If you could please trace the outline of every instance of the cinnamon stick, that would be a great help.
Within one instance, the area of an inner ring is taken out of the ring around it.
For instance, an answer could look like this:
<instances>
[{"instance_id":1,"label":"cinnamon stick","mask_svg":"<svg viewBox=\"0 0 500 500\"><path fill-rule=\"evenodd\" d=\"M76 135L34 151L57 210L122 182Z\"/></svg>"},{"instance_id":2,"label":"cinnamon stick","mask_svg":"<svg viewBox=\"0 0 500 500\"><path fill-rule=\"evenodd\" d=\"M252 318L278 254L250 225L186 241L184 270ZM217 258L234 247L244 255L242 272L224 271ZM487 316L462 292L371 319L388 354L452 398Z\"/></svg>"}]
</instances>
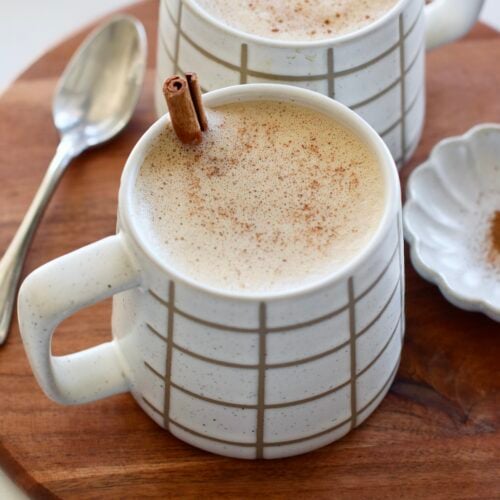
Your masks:
<instances>
[{"instance_id":1,"label":"cinnamon stick","mask_svg":"<svg viewBox=\"0 0 500 500\"><path fill-rule=\"evenodd\" d=\"M203 105L200 85L196 73L188 73L185 80L177 74L165 80L163 87L163 91L169 111L172 125L177 136L185 144L199 144L202 140L202 132L208 128L207 118Z\"/></svg>"},{"instance_id":2,"label":"cinnamon stick","mask_svg":"<svg viewBox=\"0 0 500 500\"><path fill-rule=\"evenodd\" d=\"M197 74L193 72L187 72L185 74L188 85L200 126L202 131L206 131L208 128L208 122L204 107L203 105L201 88Z\"/></svg>"}]
</instances>

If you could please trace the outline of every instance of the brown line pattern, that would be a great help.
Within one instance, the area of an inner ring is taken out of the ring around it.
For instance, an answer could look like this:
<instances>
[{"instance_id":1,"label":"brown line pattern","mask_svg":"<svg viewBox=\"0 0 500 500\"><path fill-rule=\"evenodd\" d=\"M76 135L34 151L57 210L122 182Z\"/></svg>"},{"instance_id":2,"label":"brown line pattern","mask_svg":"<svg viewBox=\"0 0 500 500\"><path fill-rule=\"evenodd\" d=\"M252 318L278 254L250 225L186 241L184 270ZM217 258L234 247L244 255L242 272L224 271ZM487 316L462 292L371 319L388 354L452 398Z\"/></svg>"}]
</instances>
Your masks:
<instances>
[{"instance_id":1,"label":"brown line pattern","mask_svg":"<svg viewBox=\"0 0 500 500\"><path fill-rule=\"evenodd\" d=\"M350 418L349 418L329 428L314 434L295 439L276 442L264 442L262 447L273 447L294 444L310 440L332 432L349 422ZM255 443L250 443L226 440L206 435L180 424L172 419L169 419L169 423L193 435L212 441L234 446L255 447ZM144 402L156 413L163 417L163 413L151 404L147 399L143 397Z\"/></svg>"},{"instance_id":2,"label":"brown line pattern","mask_svg":"<svg viewBox=\"0 0 500 500\"><path fill-rule=\"evenodd\" d=\"M196 353L185 348L179 345L174 342L171 347L189 356L200 360L205 362L222 366L230 368L247 369L257 369L259 365L257 364L249 365L223 361L212 358ZM170 341L165 337L164 337L154 328L148 323L146 323L147 328L154 334L162 340L167 343Z\"/></svg>"},{"instance_id":3,"label":"brown line pattern","mask_svg":"<svg viewBox=\"0 0 500 500\"><path fill-rule=\"evenodd\" d=\"M419 141L419 139L414 139L412 143L408 145L406 149L406 153L408 153ZM396 159L394 160L396 164L398 164L402 161L402 157L399 157L396 161ZM421 94L419 93L421 92L417 93L417 96ZM419 100L417 99L415 102L416 102Z\"/></svg>"},{"instance_id":4,"label":"brown line pattern","mask_svg":"<svg viewBox=\"0 0 500 500\"><path fill-rule=\"evenodd\" d=\"M415 154L416 148L420 142L420 138L419 136L422 132L422 128L420 127L416 132L415 136L406 148L405 153L407 156L411 150L412 151L414 152L411 154ZM420 125L423 125L423 118L425 117L422 117L422 124ZM422 95L421 91L418 95Z\"/></svg>"},{"instance_id":5,"label":"brown line pattern","mask_svg":"<svg viewBox=\"0 0 500 500\"><path fill-rule=\"evenodd\" d=\"M395 81L385 88L376 94L364 100L353 105L349 106L352 110L358 109L377 100L383 96L388 93L394 88L401 82L401 78L399 76Z\"/></svg>"},{"instance_id":6,"label":"brown line pattern","mask_svg":"<svg viewBox=\"0 0 500 500\"><path fill-rule=\"evenodd\" d=\"M380 351L365 368L360 371L357 375L358 379L360 377L374 365L383 354L390 344L395 335L396 332L401 321L401 315L400 315L392 332L389 338Z\"/></svg>"},{"instance_id":7,"label":"brown line pattern","mask_svg":"<svg viewBox=\"0 0 500 500\"><path fill-rule=\"evenodd\" d=\"M241 409L257 409L257 405L243 404L231 403L200 395L189 390L172 382L171 383L172 387L196 399L201 400L205 402L222 406Z\"/></svg>"},{"instance_id":8,"label":"brown line pattern","mask_svg":"<svg viewBox=\"0 0 500 500\"><path fill-rule=\"evenodd\" d=\"M406 39L409 37L416 27L421 17L421 16L424 12L425 4L423 4L420 9L418 13L413 21L411 26L407 33L404 36L405 40Z\"/></svg>"},{"instance_id":9,"label":"brown line pattern","mask_svg":"<svg viewBox=\"0 0 500 500\"><path fill-rule=\"evenodd\" d=\"M185 72L186 73L179 65L178 71L181 75L185 76ZM206 88L200 85L200 87L202 94L207 93L208 91Z\"/></svg>"},{"instance_id":10,"label":"brown line pattern","mask_svg":"<svg viewBox=\"0 0 500 500\"><path fill-rule=\"evenodd\" d=\"M349 339L343 343L326 351L304 358L287 362L275 363L266 364L266 369L276 369L302 365L328 356L348 346L350 342ZM233 362L229 362L207 357L189 350L175 343L174 342L173 348L189 356L200 360L209 363L230 368L247 369L259 369L259 364L242 364ZM169 342L166 338L159 334L159 332L148 323L146 323L146 327L154 334L164 342Z\"/></svg>"},{"instance_id":11,"label":"brown line pattern","mask_svg":"<svg viewBox=\"0 0 500 500\"><path fill-rule=\"evenodd\" d=\"M379 99L389 92L398 85L402 84L400 76L393 83L376 94L362 101L349 106L351 109L355 110L367 105ZM413 68L424 48L424 43L422 43L416 55L406 70L404 74L408 74ZM330 97L334 98L334 82L335 74L328 75L329 93ZM378 134L382 136L386 135L396 128L402 121L401 116L397 121L384 131ZM167 44L163 37L160 37L166 53L170 60L175 64L174 58L169 52ZM415 98L406 111L409 112L415 103ZM245 71L245 82L242 82L240 77L240 83L246 83L248 71ZM177 70L184 74L184 72L179 66ZM203 93L207 93L207 89L202 89ZM419 92L417 92L416 99L419 95ZM333 56L333 49L332 51L332 58ZM330 83L332 86L330 89Z\"/></svg>"},{"instance_id":12,"label":"brown line pattern","mask_svg":"<svg viewBox=\"0 0 500 500\"><path fill-rule=\"evenodd\" d=\"M370 66L378 62L387 56L394 51L399 47L400 43L404 42L410 35L414 29L418 22L420 15L423 11L423 8L422 8L407 33L404 35L402 40L399 40L385 51L369 61L355 67L335 73L336 77L344 76L356 73L361 70L365 69Z\"/></svg>"},{"instance_id":13,"label":"brown line pattern","mask_svg":"<svg viewBox=\"0 0 500 500\"><path fill-rule=\"evenodd\" d=\"M268 442L264 443L265 447L270 447L283 446L288 445L295 444L313 439L327 434L334 431L348 423L350 421L350 417L345 420L329 428L311 435L305 436L304 437L290 440L277 442Z\"/></svg>"},{"instance_id":14,"label":"brown line pattern","mask_svg":"<svg viewBox=\"0 0 500 500\"><path fill-rule=\"evenodd\" d=\"M173 425L183 430L188 433L189 433L198 437L204 438L210 441L217 442L223 444L236 446L243 447L255 447L254 443L238 442L228 440L220 439L222 438L211 437L199 432L193 430L169 418L169 422Z\"/></svg>"},{"instance_id":15,"label":"brown line pattern","mask_svg":"<svg viewBox=\"0 0 500 500\"><path fill-rule=\"evenodd\" d=\"M242 327L224 325L198 318L178 309L179 308L174 307L175 313L176 313L192 321L209 327L218 329L224 331L229 331L237 333L258 333L260 329L256 328L240 328ZM160 297L157 293L150 289L149 288L149 293L159 302L165 306L169 307L168 301L167 301Z\"/></svg>"},{"instance_id":16,"label":"brown line pattern","mask_svg":"<svg viewBox=\"0 0 500 500\"><path fill-rule=\"evenodd\" d=\"M340 71L334 74L337 77L341 77L350 75L354 74L371 66L383 59L396 50L398 46L398 42L397 42L391 46L383 52L377 56L370 60L355 67Z\"/></svg>"},{"instance_id":17,"label":"brown line pattern","mask_svg":"<svg viewBox=\"0 0 500 500\"><path fill-rule=\"evenodd\" d=\"M308 363L322 358L332 354L348 346L351 341L349 340L326 351L304 358L287 362L275 363L270 363L265 366L266 369L276 369L290 367ZM204 356L189 350L179 345L174 342L172 347L187 355L208 363L214 364L231 368L250 369L258 369L259 365L252 364L250 365L223 361ZM398 286L401 286L401 281L398 280L386 303L374 319L362 330L356 335L359 337L368 331L373 325L380 318L387 308L391 301ZM355 301L357 302L369 293L373 288L380 281L387 271L400 245L400 240L391 256L389 263L378 276L373 284L364 291ZM160 339L168 343L168 339L164 337L154 328L148 323L146 323L147 328ZM154 292L149 292L160 300ZM398 230L400 222L398 218ZM167 304L163 299L162 303ZM398 231L398 240L400 237Z\"/></svg>"},{"instance_id":18,"label":"brown line pattern","mask_svg":"<svg viewBox=\"0 0 500 500\"><path fill-rule=\"evenodd\" d=\"M350 342L349 339L341 344L335 347L321 353L316 354L302 359L288 362L275 363L267 364L266 368L270 369L283 368L289 367L296 366L314 361L330 355L348 346Z\"/></svg>"},{"instance_id":19,"label":"brown line pattern","mask_svg":"<svg viewBox=\"0 0 500 500\"><path fill-rule=\"evenodd\" d=\"M376 279L367 289L358 296L356 298L356 302L358 302L362 299L375 288L375 287L381 280L389 268L392 263L397 251L398 251L399 240L398 239L398 243L394 249L388 262Z\"/></svg>"},{"instance_id":20,"label":"brown line pattern","mask_svg":"<svg viewBox=\"0 0 500 500\"><path fill-rule=\"evenodd\" d=\"M168 6L168 0L161 0L161 5L162 3L167 13L171 20L174 24L175 26L174 16L172 12L170 10ZM180 4L183 0L178 0Z\"/></svg>"},{"instance_id":21,"label":"brown line pattern","mask_svg":"<svg viewBox=\"0 0 500 500\"><path fill-rule=\"evenodd\" d=\"M142 399L147 406L153 411L163 418L164 418L164 413L159 410L147 399L143 396ZM167 427L164 428L168 429Z\"/></svg>"},{"instance_id":22,"label":"brown line pattern","mask_svg":"<svg viewBox=\"0 0 500 500\"><path fill-rule=\"evenodd\" d=\"M173 347L177 350L189 356L200 360L209 363L229 368L248 369L257 369L260 365L249 365L223 361L201 355L182 347L174 343Z\"/></svg>"},{"instance_id":23,"label":"brown line pattern","mask_svg":"<svg viewBox=\"0 0 500 500\"><path fill-rule=\"evenodd\" d=\"M171 19L174 24L176 28L176 40L174 60L174 73L177 73L179 70L179 58L180 44L181 26L182 10L183 4L182 0L179 0L179 9L177 22L173 19ZM170 15L170 12L167 7L166 7L169 15ZM166 1L164 5L166 6Z\"/></svg>"},{"instance_id":24,"label":"brown line pattern","mask_svg":"<svg viewBox=\"0 0 500 500\"><path fill-rule=\"evenodd\" d=\"M402 254L401 247L402 244L401 239L401 234L402 232L400 215L398 212L397 218L398 240L398 254L400 278L400 296L401 318L401 345L403 342L405 326L405 300L404 296L405 292L404 275L404 270Z\"/></svg>"},{"instance_id":25,"label":"brown line pattern","mask_svg":"<svg viewBox=\"0 0 500 500\"><path fill-rule=\"evenodd\" d=\"M257 409L257 405L244 404L240 404L223 401L211 398L198 394L187 389L171 381L171 388L174 388L194 398L210 403L234 408L245 409ZM146 361L144 361L144 365L157 377L164 381L166 379Z\"/></svg>"},{"instance_id":26,"label":"brown line pattern","mask_svg":"<svg viewBox=\"0 0 500 500\"><path fill-rule=\"evenodd\" d=\"M403 14L400 14L399 19L399 30L400 44L399 48L400 60L401 87L401 105L400 109L401 113L401 140L402 162L404 164L406 160L406 108L406 78L405 71L406 63L405 58L404 31Z\"/></svg>"},{"instance_id":27,"label":"brown line pattern","mask_svg":"<svg viewBox=\"0 0 500 500\"><path fill-rule=\"evenodd\" d=\"M351 429L356 426L357 401L356 400L357 396L356 366L356 317L355 306L356 304L354 296L354 286L353 279L351 276L348 281L349 312L350 347L350 385L351 389L350 393L351 413Z\"/></svg>"},{"instance_id":28,"label":"brown line pattern","mask_svg":"<svg viewBox=\"0 0 500 500\"><path fill-rule=\"evenodd\" d=\"M160 339L165 342L167 342L167 338L163 336L155 329L148 323L145 323L147 328L156 336Z\"/></svg>"},{"instance_id":29,"label":"brown line pattern","mask_svg":"<svg viewBox=\"0 0 500 500\"><path fill-rule=\"evenodd\" d=\"M275 409L286 408L304 404L321 399L334 393L344 388L350 384L352 380L347 380L347 381L333 388L313 396L299 400L288 402L268 404L263 407L266 409Z\"/></svg>"},{"instance_id":30,"label":"brown line pattern","mask_svg":"<svg viewBox=\"0 0 500 500\"><path fill-rule=\"evenodd\" d=\"M365 100L349 106L351 109L355 110L367 105L379 99L389 92L398 85L401 84L402 77L400 75L396 80L387 87L382 90L376 94L366 99ZM420 54L424 48L426 44L422 43L416 55L408 67L405 71L404 75L407 75L413 68L418 59Z\"/></svg>"},{"instance_id":31,"label":"brown line pattern","mask_svg":"<svg viewBox=\"0 0 500 500\"><path fill-rule=\"evenodd\" d=\"M165 379L164 375L163 375L154 368L153 368L151 364L146 361L144 361L144 364L146 368L152 372L152 373L163 381L165 381Z\"/></svg>"},{"instance_id":32,"label":"brown line pattern","mask_svg":"<svg viewBox=\"0 0 500 500\"><path fill-rule=\"evenodd\" d=\"M418 100L423 90L421 86L416 93L416 94L412 101L408 107L405 111L405 115L409 113L411 111L418 101ZM391 132L399 125L403 122L403 118L401 116L398 120L387 129L382 132L379 132L379 136L383 137ZM405 154L411 147L411 145L407 147L405 149Z\"/></svg>"},{"instance_id":33,"label":"brown line pattern","mask_svg":"<svg viewBox=\"0 0 500 500\"><path fill-rule=\"evenodd\" d=\"M335 82L334 59L334 52L333 47L329 47L327 51L327 59L328 91L328 96L333 99L335 98Z\"/></svg>"},{"instance_id":34,"label":"brown line pattern","mask_svg":"<svg viewBox=\"0 0 500 500\"><path fill-rule=\"evenodd\" d=\"M323 80L327 78L327 74L315 75L306 75L294 76L273 74L247 69L247 75L250 76L270 80L293 82L303 82ZM240 66L236 64L230 63L214 55L199 45L183 31L180 32L184 40L190 44L195 50L210 60L239 74L240 72Z\"/></svg>"},{"instance_id":35,"label":"brown line pattern","mask_svg":"<svg viewBox=\"0 0 500 500\"><path fill-rule=\"evenodd\" d=\"M248 68L248 46L246 43L242 43L241 45L240 74L240 84L246 84L248 78L247 74Z\"/></svg>"},{"instance_id":36,"label":"brown line pattern","mask_svg":"<svg viewBox=\"0 0 500 500\"><path fill-rule=\"evenodd\" d=\"M168 423L173 425L189 433L198 437L204 438L210 441L217 442L230 445L242 447L255 447L254 443L249 443L233 441L225 440L218 438L209 436L189 428L181 424L170 418L168 418ZM151 410L165 419L164 414L159 410L146 398L142 396L142 399L144 402ZM164 428L168 429L167 427Z\"/></svg>"},{"instance_id":37,"label":"brown line pattern","mask_svg":"<svg viewBox=\"0 0 500 500\"><path fill-rule=\"evenodd\" d=\"M167 55L167 56L174 65L175 68L175 56L172 54L171 53L169 49L166 41L163 35L160 35L159 40L160 38L163 47Z\"/></svg>"},{"instance_id":38,"label":"brown line pattern","mask_svg":"<svg viewBox=\"0 0 500 500\"><path fill-rule=\"evenodd\" d=\"M390 133L397 127L401 124L402 120L402 119L400 116L393 124L383 131L378 133L382 138Z\"/></svg>"},{"instance_id":39,"label":"brown line pattern","mask_svg":"<svg viewBox=\"0 0 500 500\"><path fill-rule=\"evenodd\" d=\"M158 85L162 86L162 80L157 70L157 81ZM167 49L166 50L167 55L172 63L174 63L174 60ZM202 86L200 86L201 90L203 94L209 92L207 91L209 90ZM185 71L179 66L178 71L181 75L185 75ZM162 38L161 43L166 46L165 42Z\"/></svg>"},{"instance_id":40,"label":"brown line pattern","mask_svg":"<svg viewBox=\"0 0 500 500\"><path fill-rule=\"evenodd\" d=\"M326 391L310 397L289 402L266 404L262 407L266 410L269 409L276 409L292 407L308 403L316 400L321 399L338 391L350 384L350 380L347 381ZM171 381L170 386L192 397L210 403L230 407L244 409L259 409L258 403L254 405L250 404L229 402L207 397L196 393L189 390ZM144 365L157 377L164 381L165 377L156 370L146 361L144 361Z\"/></svg>"},{"instance_id":41,"label":"brown line pattern","mask_svg":"<svg viewBox=\"0 0 500 500\"><path fill-rule=\"evenodd\" d=\"M415 55L411 62L405 70L405 75L408 75L411 71L418 60L420 55L424 51L425 47L425 42L422 42Z\"/></svg>"},{"instance_id":42,"label":"brown line pattern","mask_svg":"<svg viewBox=\"0 0 500 500\"><path fill-rule=\"evenodd\" d=\"M396 291L398 288L400 284L400 280L398 279L395 286L388 299L380 311L370 323L364 328L359 332L357 333L356 337L359 338L369 330L370 330L373 325L378 321L388 307L394 296Z\"/></svg>"},{"instance_id":43,"label":"brown line pattern","mask_svg":"<svg viewBox=\"0 0 500 500\"><path fill-rule=\"evenodd\" d=\"M414 139L412 143L408 145L405 152L408 153L415 145L419 143L420 139ZM415 103L418 102L418 95L419 97L422 93L422 91L419 91L417 94L417 98L415 99Z\"/></svg>"},{"instance_id":44,"label":"brown line pattern","mask_svg":"<svg viewBox=\"0 0 500 500\"><path fill-rule=\"evenodd\" d=\"M165 380L164 403L164 418L165 420L164 425L167 430L168 428L168 421L170 414L171 381L172 371L173 348L174 336L174 314L173 307L168 307L167 336L168 341L166 345L166 361ZM175 285L173 281L169 281L169 301L173 306L175 303Z\"/></svg>"},{"instance_id":45,"label":"brown line pattern","mask_svg":"<svg viewBox=\"0 0 500 500\"><path fill-rule=\"evenodd\" d=\"M158 71L159 68L157 68L157 83L161 88L162 84L162 81ZM174 60L167 48L166 51L167 55L172 63L173 65L174 61ZM209 92L207 91L209 90L202 86L200 86L201 90L203 94ZM179 66L178 71L181 75L185 75L185 71ZM166 46L165 42L162 38L161 43Z\"/></svg>"},{"instance_id":46,"label":"brown line pattern","mask_svg":"<svg viewBox=\"0 0 500 500\"><path fill-rule=\"evenodd\" d=\"M259 328L246 328L224 325L198 318L177 308L174 309L176 313L196 323L223 331L229 331L235 333L259 333ZM281 333L308 327L332 318L348 309L347 303L346 305L325 315L306 322L289 325L268 328L266 333ZM157 293L150 289L149 292L156 300L167 307L168 307L168 302L161 298Z\"/></svg>"},{"instance_id":47,"label":"brown line pattern","mask_svg":"<svg viewBox=\"0 0 500 500\"><path fill-rule=\"evenodd\" d=\"M398 47L412 32L419 20L422 9L416 18L411 27L405 35L403 32L403 38L380 54L372 59L358 66L334 73L334 77L344 76L356 73L376 63L398 48ZM254 77L272 80L289 81L293 82L314 81L328 79L329 74L309 75L299 75L295 76L275 74L268 73L247 69L247 74ZM227 68L235 71L239 73L242 69L235 64L231 63L215 56L195 42L181 29L179 23L178 33L175 35L182 35L187 42L196 50L207 58ZM165 7L168 14L175 26L175 21L165 2Z\"/></svg>"},{"instance_id":48,"label":"brown line pattern","mask_svg":"<svg viewBox=\"0 0 500 500\"><path fill-rule=\"evenodd\" d=\"M359 415L365 411L369 406L375 402L377 398L381 395L390 383L393 377L394 377L399 366L400 361L401 357L398 357L398 359L388 378L379 391L372 397L368 403L367 403L359 410L358 415Z\"/></svg>"},{"instance_id":49,"label":"brown line pattern","mask_svg":"<svg viewBox=\"0 0 500 500\"><path fill-rule=\"evenodd\" d=\"M216 329L238 333L258 333L260 329L256 328L245 328L233 326L225 325L218 324L218 323L198 318L190 314L175 308L175 312L181 316L187 319L205 326Z\"/></svg>"},{"instance_id":50,"label":"brown line pattern","mask_svg":"<svg viewBox=\"0 0 500 500\"><path fill-rule=\"evenodd\" d=\"M251 447L255 447L254 443L247 443L225 440L218 438L209 436L189 428L181 424L170 418L168 418L168 423L173 425L189 433L198 437L204 438L210 441L217 442L230 445L238 446ZM159 415L166 420L165 415L152 404L149 400L144 397L141 398L147 406L153 411ZM164 428L168 429L167 427Z\"/></svg>"},{"instance_id":51,"label":"brown line pattern","mask_svg":"<svg viewBox=\"0 0 500 500\"><path fill-rule=\"evenodd\" d=\"M349 106L351 109L355 110L372 103L386 94L395 87L401 83L401 77L398 77L393 83L376 94L362 101ZM417 61L420 54L423 50L426 44L422 43L416 55L405 72L406 75L412 70L414 65ZM160 39L167 55L173 64L175 64L174 59L170 52L165 40L162 35ZM390 132L402 121L400 117L389 129L378 134L382 136ZM178 71L184 74L184 72L179 66ZM209 90L202 88L202 92L205 93ZM159 79L160 87L162 82ZM334 79L336 75L332 75ZM410 105L408 112L412 106ZM334 97L331 94L330 97Z\"/></svg>"},{"instance_id":52,"label":"brown line pattern","mask_svg":"<svg viewBox=\"0 0 500 500\"><path fill-rule=\"evenodd\" d=\"M348 423L350 420L350 416L349 418L331 427L317 433L299 438L284 441L272 442L264 442L262 447L274 447L295 444L313 439L327 434L334 431ZM206 435L182 425L171 419L169 419L169 423L178 427L188 433L206 439L210 441L217 442L229 445L247 447L254 447L255 443L250 443L226 440ZM144 402L156 413L163 417L162 412L155 408L147 399L143 397Z\"/></svg>"},{"instance_id":53,"label":"brown line pattern","mask_svg":"<svg viewBox=\"0 0 500 500\"><path fill-rule=\"evenodd\" d=\"M347 419L323 431L310 435L295 439L276 442L264 442L262 447L270 447L281 446L299 443L313 439L329 433L352 421L350 416ZM205 435L184 426L170 419L169 418L169 423L173 424L191 434L204 438L208 440L236 446L255 447L255 443L246 443L223 440ZM396 372L399 365L400 357L396 363L387 380L382 387L368 403L364 405L362 409L358 411L358 416L371 405L382 393L388 386ZM163 417L163 413L153 405L143 396L143 401L156 413Z\"/></svg>"},{"instance_id":54,"label":"brown line pattern","mask_svg":"<svg viewBox=\"0 0 500 500\"><path fill-rule=\"evenodd\" d=\"M323 316L304 322L291 325L282 326L278 327L272 327L267 329L268 333L280 333L300 329L311 326L314 326L315 324L323 322L332 318L342 313L348 309L348 303L338 309L331 312Z\"/></svg>"},{"instance_id":55,"label":"brown line pattern","mask_svg":"<svg viewBox=\"0 0 500 500\"><path fill-rule=\"evenodd\" d=\"M267 317L266 302L261 302L259 308L259 361L258 376L257 399L257 410L256 433L256 458L263 458L264 429L265 417L265 396L266 374L266 337Z\"/></svg>"}]
</instances>

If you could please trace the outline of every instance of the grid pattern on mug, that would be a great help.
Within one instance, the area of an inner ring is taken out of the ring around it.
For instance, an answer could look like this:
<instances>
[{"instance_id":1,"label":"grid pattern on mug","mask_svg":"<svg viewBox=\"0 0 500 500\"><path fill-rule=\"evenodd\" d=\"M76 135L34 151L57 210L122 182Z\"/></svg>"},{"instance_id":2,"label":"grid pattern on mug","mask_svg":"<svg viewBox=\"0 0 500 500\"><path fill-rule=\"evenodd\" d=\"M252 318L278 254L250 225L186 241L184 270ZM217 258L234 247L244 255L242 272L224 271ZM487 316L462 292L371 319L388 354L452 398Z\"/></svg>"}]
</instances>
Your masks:
<instances>
[{"instance_id":1,"label":"grid pattern on mug","mask_svg":"<svg viewBox=\"0 0 500 500\"><path fill-rule=\"evenodd\" d=\"M397 19L398 41L368 61L355 67L338 71L335 70L335 47L324 48L327 73L311 75L290 75L270 73L254 70L249 67L249 58L252 47L246 43L241 43L240 50L239 65L225 60L196 43L182 27L182 19L183 9L190 9L189 5L180 0L176 16L172 13L167 0L162 0L161 9L175 28L176 35L174 51L169 49L164 32L165 27L160 24L159 42L163 51L170 61L175 73L184 73L184 68L179 67L181 41L186 44L201 57L234 72L239 75L239 83L247 83L253 78L264 81L286 82L292 84L300 84L300 82L321 81L327 82L328 94L332 99L336 97L336 83L341 77L351 76L355 78L357 74L370 68L392 54L399 54L399 74L394 81L378 92L356 103L348 103L350 108L356 111L363 116L363 109L371 104L382 100L397 87L400 89L400 98L398 103L399 115L391 124L377 131L381 137L385 139L398 128L400 132L399 142L400 156L394 159L398 165L402 164L410 151L414 148L418 136L407 138L407 117L417 105L423 105L423 89L421 85L416 89L414 96L407 95L408 79L415 65L421 62L425 49L423 37L419 47L412 59L407 61L405 53L405 42L422 22L424 11L423 3L415 18L408 27L404 27L404 17L401 13ZM161 65L158 63L158 79L157 86L161 87L160 77Z\"/></svg>"},{"instance_id":2,"label":"grid pattern on mug","mask_svg":"<svg viewBox=\"0 0 500 500\"><path fill-rule=\"evenodd\" d=\"M166 347L165 374L161 373L145 359L144 364L151 376L161 381L163 389L163 407L158 407L159 402L143 396L144 403L156 414L160 416L166 429L174 426L192 435L215 442L229 445L255 448L256 457L263 457L265 448L289 445L308 441L332 433L344 426L352 428L358 424L358 418L377 401L388 388L395 375L399 361L398 357L389 376L373 396L359 408L357 401L358 381L386 352L397 335L401 343L404 335L403 313L400 314L388 338L378 352L374 353L369 362L360 370L358 366L357 347L361 338L369 334L397 295L403 310L403 276L402 243L400 237L400 216L397 215L397 243L384 267L372 283L360 293L355 294L354 279L350 277L345 283L348 301L345 305L325 315L307 322L277 327L267 327L267 303L261 302L258 309L259 324L257 328L240 328L230 325L217 324L194 316L176 307L175 284L171 281L168 287L168 299L163 299L156 291L149 290L150 297L167 309L167 331L165 335L147 323L147 328L150 334L161 340ZM266 402L266 376L270 374L269 370L303 365L314 362L347 348L349 349L350 363L350 376L348 380L326 391L300 400L270 404ZM172 361L175 352L181 353L191 359L218 366L254 371L257 375L256 404L243 404L215 399L189 390L172 380ZM313 434L292 439L276 441L266 441L264 435L266 410L284 409L307 404L335 394L344 389L350 391L350 415L329 428ZM226 409L253 410L255 414L255 440L251 442L241 442L228 440L191 429L171 416L171 394L173 390L179 391L189 397L213 405L217 405ZM268 363L266 359L267 338L274 333L288 332L324 321L346 311L349 317L349 336L348 340L324 352L301 359L278 363ZM194 352L176 343L175 322L176 315L186 318L190 321L226 332L258 335L258 362L254 364L245 364L218 360ZM371 292L384 278L397 260L398 278L382 306L368 324L361 329L356 325L357 304Z\"/></svg>"}]
</instances>

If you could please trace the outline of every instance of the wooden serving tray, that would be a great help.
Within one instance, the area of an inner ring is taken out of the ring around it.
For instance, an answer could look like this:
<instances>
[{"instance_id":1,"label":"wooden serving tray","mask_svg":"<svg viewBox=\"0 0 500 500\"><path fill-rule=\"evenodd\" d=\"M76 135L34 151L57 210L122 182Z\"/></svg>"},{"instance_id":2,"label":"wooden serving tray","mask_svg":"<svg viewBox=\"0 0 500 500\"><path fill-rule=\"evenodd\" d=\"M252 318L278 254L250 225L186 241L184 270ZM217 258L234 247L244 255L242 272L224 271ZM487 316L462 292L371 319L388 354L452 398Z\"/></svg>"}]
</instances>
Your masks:
<instances>
[{"instance_id":1,"label":"wooden serving tray","mask_svg":"<svg viewBox=\"0 0 500 500\"><path fill-rule=\"evenodd\" d=\"M362 426L337 443L303 456L279 461L241 461L215 456L186 445L161 429L141 411L130 395L117 396L97 403L65 408L47 400L34 380L23 349L16 321L6 345L0 351L0 465L33 497L93 498L188 497L234 496L238 497L391 498L492 498L500 494L500 435L498 428L500 417L500 326L482 315L464 312L448 304L435 287L418 277L407 259L407 330L401 367L391 391L374 415ZM41 224L26 265L26 273L49 260L114 232L118 185L122 168L132 146L155 119L152 96L158 3L149 0L127 10L145 22L150 42L149 72L142 98L131 125L112 143L82 155L67 172ZM56 80L86 32L64 42L31 66L0 99L0 250L6 247L22 217L59 140L51 124L51 99ZM413 167L424 160L435 143L447 136L461 134L479 122L500 121L499 72L500 37L492 30L480 25L464 40L429 54L427 120L423 139L412 162L401 173L403 184ZM63 355L109 339L110 301L78 313L63 324L55 336L54 351Z\"/></svg>"}]
</instances>

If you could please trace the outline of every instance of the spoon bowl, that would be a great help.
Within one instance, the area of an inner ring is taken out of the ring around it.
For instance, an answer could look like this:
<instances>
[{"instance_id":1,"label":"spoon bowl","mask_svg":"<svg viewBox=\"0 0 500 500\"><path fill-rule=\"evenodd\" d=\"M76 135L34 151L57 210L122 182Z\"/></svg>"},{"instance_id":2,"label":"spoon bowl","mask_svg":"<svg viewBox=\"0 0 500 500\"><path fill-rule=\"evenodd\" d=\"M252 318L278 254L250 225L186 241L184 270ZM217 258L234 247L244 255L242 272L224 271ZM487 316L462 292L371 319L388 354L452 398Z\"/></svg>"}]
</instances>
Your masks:
<instances>
[{"instance_id":1,"label":"spoon bowl","mask_svg":"<svg viewBox=\"0 0 500 500\"><path fill-rule=\"evenodd\" d=\"M128 122L135 108L139 96L144 75L147 49L146 36L142 24L130 16L122 15L113 18L109 23L93 32L73 56L65 70L58 84L53 101L53 112L54 122L61 135L72 137L74 142L84 148L102 143L114 137Z\"/></svg>"}]
</instances>

